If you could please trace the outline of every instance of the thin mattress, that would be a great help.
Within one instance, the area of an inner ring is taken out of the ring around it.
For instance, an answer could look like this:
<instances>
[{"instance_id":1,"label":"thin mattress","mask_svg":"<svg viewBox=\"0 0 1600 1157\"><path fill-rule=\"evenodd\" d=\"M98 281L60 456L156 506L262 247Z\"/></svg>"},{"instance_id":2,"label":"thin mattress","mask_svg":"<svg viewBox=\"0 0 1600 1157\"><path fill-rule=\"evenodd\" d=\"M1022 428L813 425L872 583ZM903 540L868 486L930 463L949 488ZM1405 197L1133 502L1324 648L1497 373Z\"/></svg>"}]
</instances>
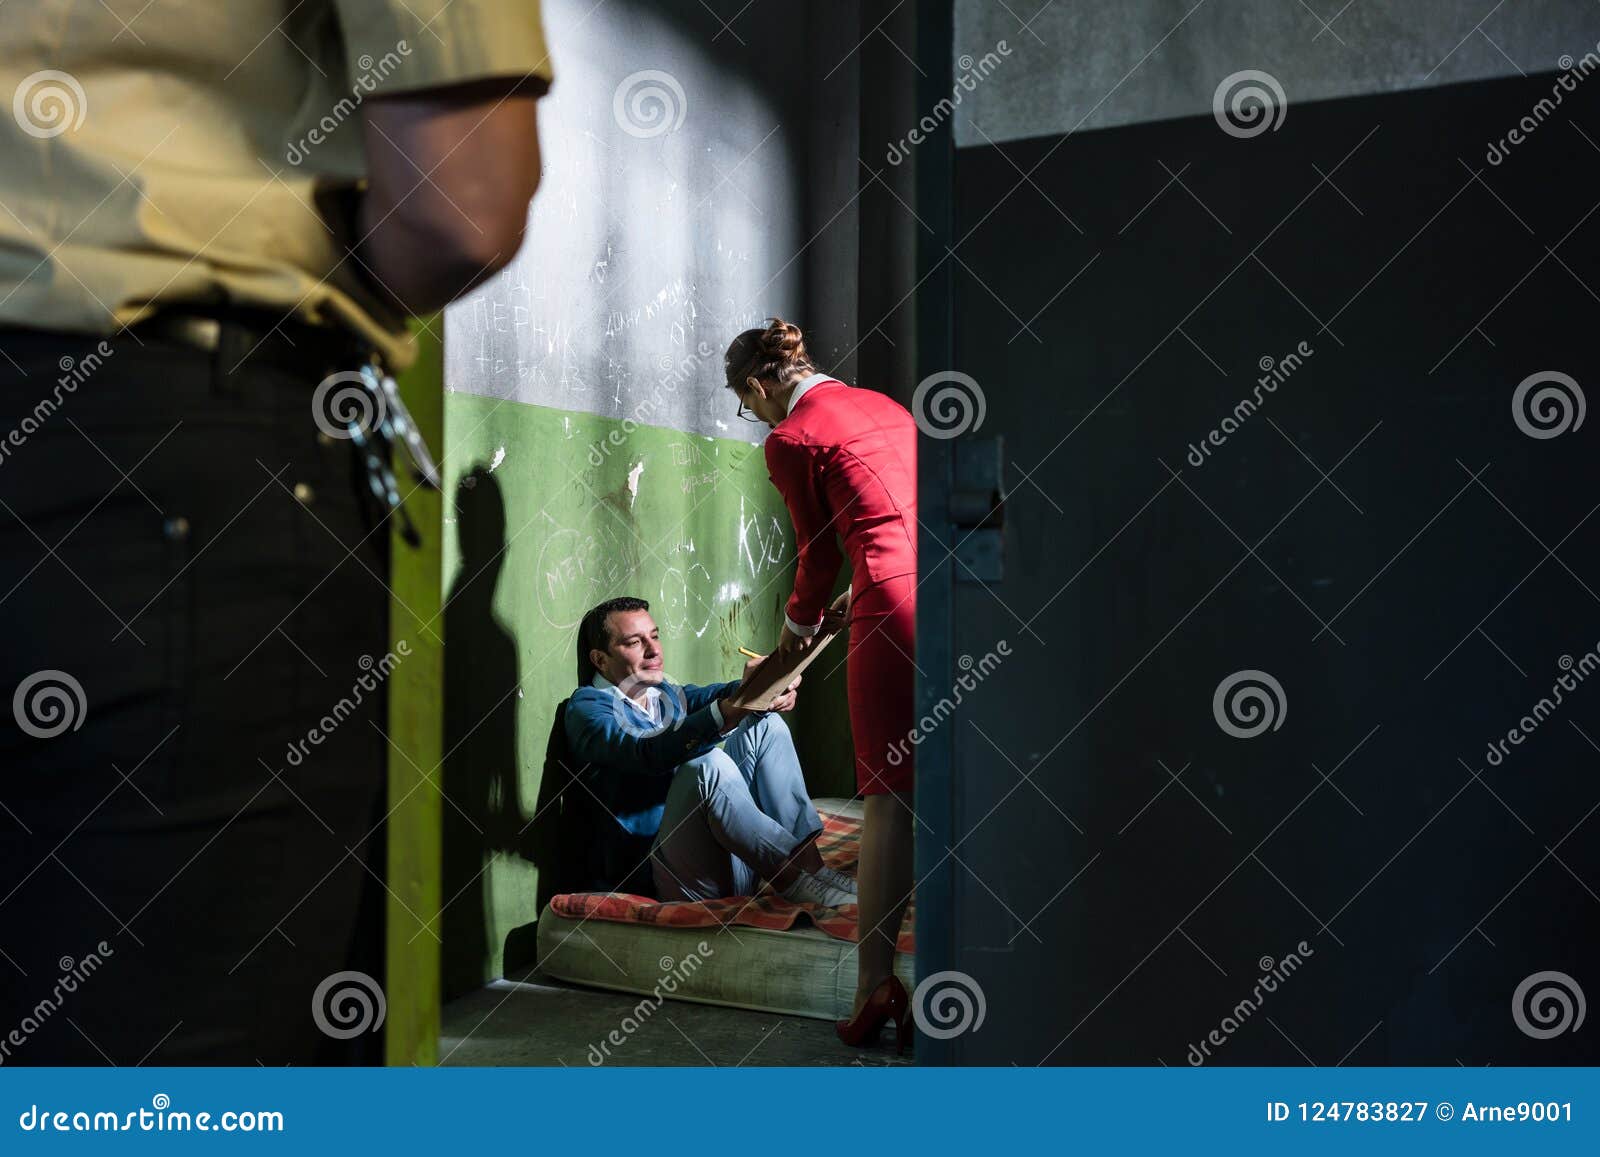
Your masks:
<instances>
[{"instance_id":1,"label":"thin mattress","mask_svg":"<svg viewBox=\"0 0 1600 1157\"><path fill-rule=\"evenodd\" d=\"M669 999L826 1019L848 1016L856 980L855 908L810 910L765 893L760 897L702 905L666 904L619 894L577 894L554 897L537 924L538 972L544 977L607 990L641 994L657 1001ZM827 828L817 845L829 865L853 874L859 845L860 801L821 798L815 802ZM914 985L914 941L908 912L895 970L908 989Z\"/></svg>"}]
</instances>

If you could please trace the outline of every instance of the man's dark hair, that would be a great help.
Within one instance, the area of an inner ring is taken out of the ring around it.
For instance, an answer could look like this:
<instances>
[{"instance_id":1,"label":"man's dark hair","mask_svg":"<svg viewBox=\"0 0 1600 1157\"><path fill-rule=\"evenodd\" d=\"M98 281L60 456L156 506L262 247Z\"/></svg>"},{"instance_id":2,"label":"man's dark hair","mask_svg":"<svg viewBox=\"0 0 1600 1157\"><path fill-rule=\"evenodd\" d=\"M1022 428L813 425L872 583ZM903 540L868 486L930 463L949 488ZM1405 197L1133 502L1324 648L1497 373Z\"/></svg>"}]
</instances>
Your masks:
<instances>
[{"instance_id":1,"label":"man's dark hair","mask_svg":"<svg viewBox=\"0 0 1600 1157\"><path fill-rule=\"evenodd\" d=\"M579 626L577 640L577 670L579 687L587 686L597 672L589 657L590 650L607 650L611 642L608 618L614 612L649 611L649 602L635 597L624 596L608 600L594 607L585 614Z\"/></svg>"}]
</instances>

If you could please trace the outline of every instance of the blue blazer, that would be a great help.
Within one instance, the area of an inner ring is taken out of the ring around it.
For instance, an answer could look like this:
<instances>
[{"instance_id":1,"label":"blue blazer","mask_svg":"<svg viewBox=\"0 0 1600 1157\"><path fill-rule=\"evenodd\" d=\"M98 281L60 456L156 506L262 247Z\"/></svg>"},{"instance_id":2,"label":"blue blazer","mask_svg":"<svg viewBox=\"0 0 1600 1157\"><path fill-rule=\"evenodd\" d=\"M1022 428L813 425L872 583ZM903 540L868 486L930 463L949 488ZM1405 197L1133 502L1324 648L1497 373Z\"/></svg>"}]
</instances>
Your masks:
<instances>
[{"instance_id":1,"label":"blue blazer","mask_svg":"<svg viewBox=\"0 0 1600 1157\"><path fill-rule=\"evenodd\" d=\"M711 750L724 736L711 704L738 688L738 681L701 686L665 682L661 685L662 725L652 726L645 715L613 688L579 687L568 700L564 720L567 743L576 774L602 803L616 823L604 826L600 839L631 846L641 837L653 837L659 829L669 786L678 766Z\"/></svg>"}]
</instances>

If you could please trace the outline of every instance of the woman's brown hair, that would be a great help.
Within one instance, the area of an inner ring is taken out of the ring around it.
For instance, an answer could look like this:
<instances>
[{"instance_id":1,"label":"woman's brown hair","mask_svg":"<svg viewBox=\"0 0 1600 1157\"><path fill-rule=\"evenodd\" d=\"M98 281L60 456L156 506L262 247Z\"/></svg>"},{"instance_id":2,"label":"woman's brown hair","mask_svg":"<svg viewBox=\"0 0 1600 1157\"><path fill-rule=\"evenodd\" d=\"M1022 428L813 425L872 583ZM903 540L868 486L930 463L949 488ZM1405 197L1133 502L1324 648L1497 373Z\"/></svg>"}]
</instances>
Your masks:
<instances>
[{"instance_id":1,"label":"woman's brown hair","mask_svg":"<svg viewBox=\"0 0 1600 1157\"><path fill-rule=\"evenodd\" d=\"M751 377L761 380L774 379L781 386L816 370L807 353L802 331L796 325L774 316L764 328L752 328L740 333L729 346L725 356L726 381L729 388L738 389Z\"/></svg>"}]
</instances>

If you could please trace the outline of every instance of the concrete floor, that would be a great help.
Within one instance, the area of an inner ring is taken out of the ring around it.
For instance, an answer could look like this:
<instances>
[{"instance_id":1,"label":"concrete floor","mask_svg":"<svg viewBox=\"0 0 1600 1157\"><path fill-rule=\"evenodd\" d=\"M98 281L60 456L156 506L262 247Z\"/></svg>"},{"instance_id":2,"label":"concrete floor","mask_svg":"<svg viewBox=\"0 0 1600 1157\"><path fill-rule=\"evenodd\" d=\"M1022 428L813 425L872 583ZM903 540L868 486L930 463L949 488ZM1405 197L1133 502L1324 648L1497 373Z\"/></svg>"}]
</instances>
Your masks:
<instances>
[{"instance_id":1,"label":"concrete floor","mask_svg":"<svg viewBox=\"0 0 1600 1157\"><path fill-rule=\"evenodd\" d=\"M456 1066L535 1066L611 1064L627 1066L852 1065L911 1064L910 1050L903 1058L894 1053L892 1027L886 1027L877 1048L851 1049L837 1042L831 1022L667 1000L617 1047L606 1039L634 1010L641 997L532 980L499 981L447 1004L443 1010L440 1050L441 1064Z\"/></svg>"}]
</instances>

